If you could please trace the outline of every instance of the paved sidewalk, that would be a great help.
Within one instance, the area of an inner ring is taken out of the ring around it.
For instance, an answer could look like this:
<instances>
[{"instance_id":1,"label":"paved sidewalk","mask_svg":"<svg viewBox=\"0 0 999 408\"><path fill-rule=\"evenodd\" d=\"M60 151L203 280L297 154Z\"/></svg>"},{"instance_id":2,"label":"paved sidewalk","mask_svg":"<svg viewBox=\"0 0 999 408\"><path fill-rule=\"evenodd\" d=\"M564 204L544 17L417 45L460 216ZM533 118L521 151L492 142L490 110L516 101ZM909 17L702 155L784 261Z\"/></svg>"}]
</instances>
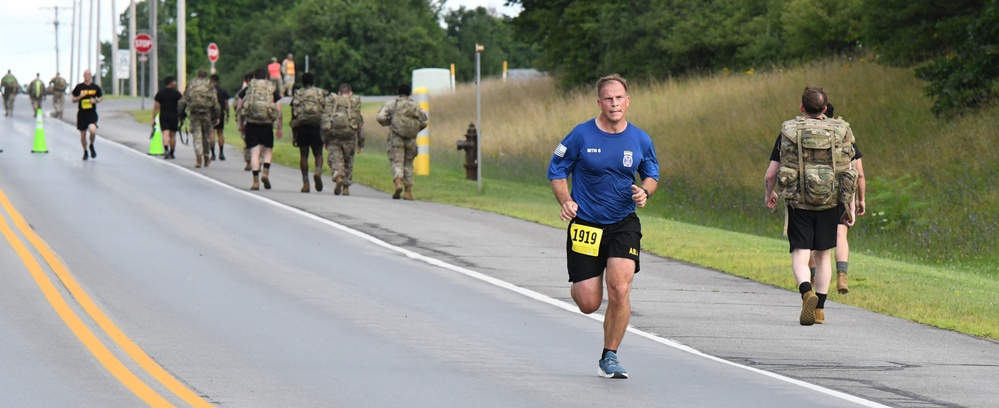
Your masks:
<instances>
[{"instance_id":1,"label":"paved sidewalk","mask_svg":"<svg viewBox=\"0 0 999 408\"><path fill-rule=\"evenodd\" d=\"M993 407L999 405L999 343L889 317L827 301L827 325L798 326L799 298L797 293L664 258L642 254L642 272L634 279L632 326L725 359L852 394L890 406L907 407ZM349 197L334 197L328 176L323 193L302 194L300 170L276 165L271 170L272 190L260 190L260 195L315 214L417 252L459 265L570 303L564 263L564 231L489 213L425 202L394 200L386 193L355 184ZM108 100L101 104L99 135L147 153L150 125L136 123L122 110L139 108L138 100ZM193 147L178 145L177 158L172 163L244 190L252 183L250 173L243 171L242 153L228 147L228 161L214 161L209 168L194 169ZM629 360L627 335L620 353L623 363ZM601 339L593 339L594 355L579 358L595 358L601 347ZM67 105L66 119L75 121L75 109ZM557 207L552 206L552 217L557 217Z\"/></svg>"}]
</instances>

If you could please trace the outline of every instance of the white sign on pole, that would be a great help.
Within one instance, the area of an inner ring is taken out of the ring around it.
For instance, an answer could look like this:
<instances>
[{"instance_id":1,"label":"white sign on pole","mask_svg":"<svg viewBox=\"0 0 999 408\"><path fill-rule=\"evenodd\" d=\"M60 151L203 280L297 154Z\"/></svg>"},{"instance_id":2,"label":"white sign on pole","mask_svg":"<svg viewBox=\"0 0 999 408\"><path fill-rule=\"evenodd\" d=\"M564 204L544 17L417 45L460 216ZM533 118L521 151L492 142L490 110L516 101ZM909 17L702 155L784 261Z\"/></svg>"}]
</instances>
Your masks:
<instances>
[{"instance_id":1,"label":"white sign on pole","mask_svg":"<svg viewBox=\"0 0 999 408\"><path fill-rule=\"evenodd\" d=\"M115 70L116 70L118 79L130 79L130 49L118 49L116 54L117 56L115 63Z\"/></svg>"}]
</instances>

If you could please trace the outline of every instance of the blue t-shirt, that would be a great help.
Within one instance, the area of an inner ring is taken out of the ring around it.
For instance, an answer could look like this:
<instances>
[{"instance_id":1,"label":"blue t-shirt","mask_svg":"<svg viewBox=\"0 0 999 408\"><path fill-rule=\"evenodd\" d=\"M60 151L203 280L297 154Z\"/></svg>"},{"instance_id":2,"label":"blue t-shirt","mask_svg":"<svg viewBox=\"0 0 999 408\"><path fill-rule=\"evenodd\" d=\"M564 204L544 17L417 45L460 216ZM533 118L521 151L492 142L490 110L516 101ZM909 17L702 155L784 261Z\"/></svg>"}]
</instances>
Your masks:
<instances>
[{"instance_id":1,"label":"blue t-shirt","mask_svg":"<svg viewBox=\"0 0 999 408\"><path fill-rule=\"evenodd\" d=\"M552 156L548 172L548 180L567 179L572 175L572 187L571 196L578 206L577 216L586 221L599 224L614 224L636 210L631 188L635 181L636 170L642 180L652 178L658 181L659 166L652 140L648 134L630 123L623 132L615 134L607 133L599 129L594 118L576 126L560 143Z\"/></svg>"}]
</instances>

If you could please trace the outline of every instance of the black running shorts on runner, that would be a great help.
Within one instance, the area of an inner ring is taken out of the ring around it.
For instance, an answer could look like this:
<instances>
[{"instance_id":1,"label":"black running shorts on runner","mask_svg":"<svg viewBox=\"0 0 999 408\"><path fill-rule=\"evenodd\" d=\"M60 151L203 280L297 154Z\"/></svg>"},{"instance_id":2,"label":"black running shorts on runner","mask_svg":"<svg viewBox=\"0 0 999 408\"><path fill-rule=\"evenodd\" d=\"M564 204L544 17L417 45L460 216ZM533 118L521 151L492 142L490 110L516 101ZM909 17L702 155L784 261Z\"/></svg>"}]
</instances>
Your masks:
<instances>
[{"instance_id":1,"label":"black running shorts on runner","mask_svg":"<svg viewBox=\"0 0 999 408\"><path fill-rule=\"evenodd\" d=\"M571 221L567 229L567 242L566 247L569 281L575 283L602 275L606 269L608 257L626 258L635 261L635 273L640 270L639 260L640 242L642 237L640 220L635 213L631 213L619 222L608 225L595 224L576 218Z\"/></svg>"},{"instance_id":2,"label":"black running shorts on runner","mask_svg":"<svg viewBox=\"0 0 999 408\"><path fill-rule=\"evenodd\" d=\"M77 121L77 129L81 131L87 131L90 124L94 124L96 128L98 117L96 110L90 109L88 110L78 110Z\"/></svg>"},{"instance_id":3,"label":"black running shorts on runner","mask_svg":"<svg viewBox=\"0 0 999 408\"><path fill-rule=\"evenodd\" d=\"M795 209L788 206L788 229L787 233L790 246L790 250L798 249L821 250L827 250L835 247L837 240L837 230L842 212L839 208L817 211Z\"/></svg>"},{"instance_id":4,"label":"black running shorts on runner","mask_svg":"<svg viewBox=\"0 0 999 408\"><path fill-rule=\"evenodd\" d=\"M160 115L160 125L161 131L172 131L176 132L179 127L179 119L175 116L166 116Z\"/></svg>"},{"instance_id":5,"label":"black running shorts on runner","mask_svg":"<svg viewBox=\"0 0 999 408\"><path fill-rule=\"evenodd\" d=\"M324 144L321 135L321 131L319 126L311 125L301 125L295 128L295 133L298 146L301 154L305 155L308 154L310 147L315 157L323 153L323 146Z\"/></svg>"},{"instance_id":6,"label":"black running shorts on runner","mask_svg":"<svg viewBox=\"0 0 999 408\"><path fill-rule=\"evenodd\" d=\"M274 135L273 126L269 124L248 124L245 125L245 139L247 148L251 148L260 145L269 148L273 148L274 144Z\"/></svg>"}]
</instances>

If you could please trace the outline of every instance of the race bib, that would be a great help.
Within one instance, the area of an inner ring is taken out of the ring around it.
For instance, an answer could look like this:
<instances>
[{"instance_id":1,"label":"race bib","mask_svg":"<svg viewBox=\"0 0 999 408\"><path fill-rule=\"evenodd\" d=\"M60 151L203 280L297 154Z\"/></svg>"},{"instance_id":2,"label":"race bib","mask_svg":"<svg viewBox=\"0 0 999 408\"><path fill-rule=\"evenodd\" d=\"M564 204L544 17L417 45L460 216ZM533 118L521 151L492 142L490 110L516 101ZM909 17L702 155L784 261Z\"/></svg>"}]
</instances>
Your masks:
<instances>
[{"instance_id":1,"label":"race bib","mask_svg":"<svg viewBox=\"0 0 999 408\"><path fill-rule=\"evenodd\" d=\"M81 100L81 109L92 109L93 105L89 97L88 97Z\"/></svg>"},{"instance_id":2,"label":"race bib","mask_svg":"<svg viewBox=\"0 0 999 408\"><path fill-rule=\"evenodd\" d=\"M570 229L570 238L572 242L571 251L586 255L596 257L599 253L599 248L602 237L603 230L599 228L582 225L574 223Z\"/></svg>"}]
</instances>

